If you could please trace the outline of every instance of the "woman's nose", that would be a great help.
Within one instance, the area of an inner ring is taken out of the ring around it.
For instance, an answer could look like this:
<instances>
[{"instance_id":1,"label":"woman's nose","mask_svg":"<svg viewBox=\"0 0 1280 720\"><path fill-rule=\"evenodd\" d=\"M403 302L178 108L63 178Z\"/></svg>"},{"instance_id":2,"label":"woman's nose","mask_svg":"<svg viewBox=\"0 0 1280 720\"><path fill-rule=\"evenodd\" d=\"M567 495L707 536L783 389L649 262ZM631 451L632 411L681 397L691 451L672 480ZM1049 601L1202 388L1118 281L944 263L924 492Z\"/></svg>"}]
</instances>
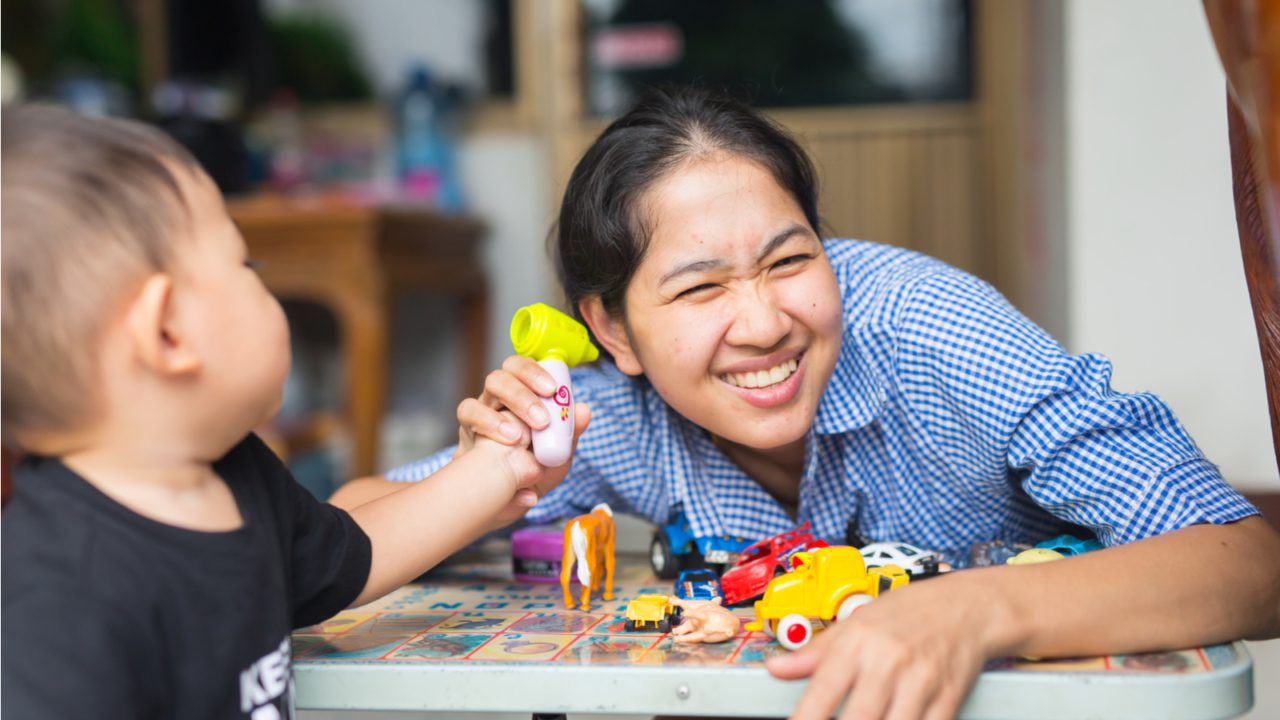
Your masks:
<instances>
[{"instance_id":1,"label":"woman's nose","mask_svg":"<svg viewBox=\"0 0 1280 720\"><path fill-rule=\"evenodd\" d=\"M792 322L790 316L784 312L769 292L754 292L741 297L738 303L732 326L726 336L726 341L733 345L748 346L768 349L777 345L790 333Z\"/></svg>"}]
</instances>

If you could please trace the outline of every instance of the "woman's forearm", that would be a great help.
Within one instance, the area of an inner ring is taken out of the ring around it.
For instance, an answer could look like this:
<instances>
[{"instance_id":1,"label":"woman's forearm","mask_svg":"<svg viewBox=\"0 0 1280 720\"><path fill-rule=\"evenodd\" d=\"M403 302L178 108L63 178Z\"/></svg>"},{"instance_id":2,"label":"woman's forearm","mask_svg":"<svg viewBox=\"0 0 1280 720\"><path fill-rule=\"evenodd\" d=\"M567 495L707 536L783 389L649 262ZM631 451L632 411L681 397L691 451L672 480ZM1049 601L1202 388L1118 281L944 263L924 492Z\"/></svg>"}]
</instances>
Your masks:
<instances>
[{"instance_id":1,"label":"woman's forearm","mask_svg":"<svg viewBox=\"0 0 1280 720\"><path fill-rule=\"evenodd\" d=\"M1225 525L1197 525L1145 540L1061 561L996 569L988 579L1008 602L1007 642L1011 653L1034 656L1074 656L1190 647L1239 638L1264 638L1280 636L1280 534L1261 517L1253 517Z\"/></svg>"}]
</instances>

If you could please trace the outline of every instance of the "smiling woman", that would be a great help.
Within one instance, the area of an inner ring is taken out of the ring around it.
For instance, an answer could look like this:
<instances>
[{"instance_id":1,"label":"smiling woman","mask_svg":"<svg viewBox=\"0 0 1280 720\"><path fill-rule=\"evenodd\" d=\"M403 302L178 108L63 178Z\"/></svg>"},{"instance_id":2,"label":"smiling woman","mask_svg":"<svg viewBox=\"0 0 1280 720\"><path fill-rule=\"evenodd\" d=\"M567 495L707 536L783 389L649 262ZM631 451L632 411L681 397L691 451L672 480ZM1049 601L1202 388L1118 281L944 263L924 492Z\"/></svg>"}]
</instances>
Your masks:
<instances>
[{"instance_id":1,"label":"smiling woman","mask_svg":"<svg viewBox=\"0 0 1280 720\"><path fill-rule=\"evenodd\" d=\"M1036 568L1005 567L954 573L894 592L843 621L794 659L771 668L784 677L815 676L796 717L825 717L853 684L870 689L855 696L865 715L952 716L985 659L1003 654L1091 654L1214 641L1280 629L1280 569L1229 550L1248 544L1280 549L1280 539L1205 459L1163 401L1149 394L1121 394L1110 388L1111 363L1099 355L1072 356L983 281L919 253L867 242L820 238L813 167L798 145L762 115L734 101L700 90L655 92L607 128L581 159L567 186L555 235L559 276L571 305L610 357L597 367L576 369L572 381L592 417L569 464L549 471L528 520L549 521L601 501L661 523L681 507L694 535L764 538L809 521L817 538L842 539L850 523L866 538L935 548L952 565L964 566L970 545L993 540L1028 543L1085 527L1110 549ZM460 446L387 474L396 481L421 480L467 451L477 434L514 445L548 422L539 400L555 387L533 361L514 356L488 377L484 393L459 405ZM1207 601L1193 579L1165 569L1194 559L1196 566L1214 565L1248 588L1230 609ZM391 484L360 480L335 502L350 504ZM1082 595L1098 576L1124 579Z\"/></svg>"}]
</instances>

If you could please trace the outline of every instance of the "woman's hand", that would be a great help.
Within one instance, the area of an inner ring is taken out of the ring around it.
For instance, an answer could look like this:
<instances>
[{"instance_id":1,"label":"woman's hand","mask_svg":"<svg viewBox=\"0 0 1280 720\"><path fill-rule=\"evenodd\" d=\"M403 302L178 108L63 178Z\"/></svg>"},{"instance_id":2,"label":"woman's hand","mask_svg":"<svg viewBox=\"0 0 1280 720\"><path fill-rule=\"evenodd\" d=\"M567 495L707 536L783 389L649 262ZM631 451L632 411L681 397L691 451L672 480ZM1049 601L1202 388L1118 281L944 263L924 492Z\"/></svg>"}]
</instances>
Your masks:
<instances>
[{"instance_id":1,"label":"woman's hand","mask_svg":"<svg viewBox=\"0 0 1280 720\"><path fill-rule=\"evenodd\" d=\"M792 654L772 658L767 663L768 670L781 679L811 679L791 718L798 720L830 718L841 701L845 703L840 718L888 718L893 720L948 719L955 716L987 659L1004 653L1001 601L982 590L985 571L973 570L921 581L887 593L855 611L853 615L818 633L810 645Z\"/></svg>"},{"instance_id":2,"label":"woman's hand","mask_svg":"<svg viewBox=\"0 0 1280 720\"><path fill-rule=\"evenodd\" d=\"M454 458L471 449L478 436L511 446L530 446L532 431L545 428L551 421L541 399L552 397L557 385L550 374L530 358L514 355L507 358L500 369L493 371L486 377L484 390L478 398L466 398L457 407L459 426L459 443ZM518 493L499 517L505 525L523 516L534 503L563 480L572 463L568 462L558 467L546 468L533 486ZM590 410L585 404L576 403L574 409L574 447L590 421Z\"/></svg>"}]
</instances>

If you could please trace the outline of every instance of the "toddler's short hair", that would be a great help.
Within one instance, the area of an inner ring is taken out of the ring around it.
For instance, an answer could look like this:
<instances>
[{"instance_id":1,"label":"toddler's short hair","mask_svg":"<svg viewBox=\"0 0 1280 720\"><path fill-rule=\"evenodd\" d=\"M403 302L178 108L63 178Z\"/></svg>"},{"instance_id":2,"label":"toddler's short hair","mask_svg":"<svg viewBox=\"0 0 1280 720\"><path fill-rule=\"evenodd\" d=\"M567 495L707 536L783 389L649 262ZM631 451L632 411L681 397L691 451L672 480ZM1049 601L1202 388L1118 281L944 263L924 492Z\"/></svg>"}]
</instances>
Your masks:
<instances>
[{"instance_id":1,"label":"toddler's short hair","mask_svg":"<svg viewBox=\"0 0 1280 720\"><path fill-rule=\"evenodd\" d=\"M175 241L191 218L175 172L200 167L187 151L157 129L132 121L88 118L51 105L6 106L0 116L2 279L0 290L0 345L3 349L0 431L6 443L16 447L23 432L60 432L79 427L95 413L98 387L96 351L105 321L119 310L124 292L151 272L171 270Z\"/></svg>"}]
</instances>

